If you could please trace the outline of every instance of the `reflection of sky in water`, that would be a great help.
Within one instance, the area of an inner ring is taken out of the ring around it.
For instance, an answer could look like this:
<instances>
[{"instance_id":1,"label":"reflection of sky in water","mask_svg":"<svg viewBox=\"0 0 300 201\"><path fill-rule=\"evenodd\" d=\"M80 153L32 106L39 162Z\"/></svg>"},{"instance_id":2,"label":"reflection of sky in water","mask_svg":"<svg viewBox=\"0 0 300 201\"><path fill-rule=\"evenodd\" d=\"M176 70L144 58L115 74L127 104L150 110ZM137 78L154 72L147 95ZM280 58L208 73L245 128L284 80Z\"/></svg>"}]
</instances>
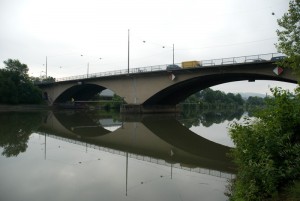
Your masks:
<instances>
[{"instance_id":1,"label":"reflection of sky in water","mask_svg":"<svg viewBox=\"0 0 300 201\"><path fill-rule=\"evenodd\" d=\"M106 118L108 119L100 119L99 122L102 126L104 128L107 130L111 131L112 132L116 130L121 127L122 123L123 122L116 121L110 118Z\"/></svg>"},{"instance_id":2,"label":"reflection of sky in water","mask_svg":"<svg viewBox=\"0 0 300 201\"><path fill-rule=\"evenodd\" d=\"M235 119L232 121L230 121L226 120L221 123L217 124L213 123L210 127L206 127L201 124L198 126L193 126L189 129L192 131L198 135L199 135L209 140L226 146L233 147L234 147L234 145L229 135L229 133L228 131L231 123L235 122L242 123L245 116L246 118L247 114L248 113L245 113L240 120Z\"/></svg>"},{"instance_id":3,"label":"reflection of sky in water","mask_svg":"<svg viewBox=\"0 0 300 201\"><path fill-rule=\"evenodd\" d=\"M225 191L226 179L173 168L171 177L171 167L156 164L131 158L128 159L128 188L126 197L126 157L86 147L82 144L80 145L34 134L29 139L27 151L16 157L7 158L0 155L0 200L20 200L24 201L41 200L45 201L52 200L76 201L77 200L113 200L190 200L222 201L227 199L223 193Z\"/></svg>"},{"instance_id":4,"label":"reflection of sky in water","mask_svg":"<svg viewBox=\"0 0 300 201\"><path fill-rule=\"evenodd\" d=\"M102 128L106 128L104 129L111 131L112 132L120 128L122 126L105 126Z\"/></svg>"},{"instance_id":5,"label":"reflection of sky in water","mask_svg":"<svg viewBox=\"0 0 300 201\"><path fill-rule=\"evenodd\" d=\"M211 141L224 145L231 147L235 146L234 145L229 135L228 134L228 129L227 129L230 122L226 120L222 123L218 124L214 124L209 127L205 127L202 125L196 126L198 127L192 126L190 129L190 130L203 137Z\"/></svg>"}]
</instances>

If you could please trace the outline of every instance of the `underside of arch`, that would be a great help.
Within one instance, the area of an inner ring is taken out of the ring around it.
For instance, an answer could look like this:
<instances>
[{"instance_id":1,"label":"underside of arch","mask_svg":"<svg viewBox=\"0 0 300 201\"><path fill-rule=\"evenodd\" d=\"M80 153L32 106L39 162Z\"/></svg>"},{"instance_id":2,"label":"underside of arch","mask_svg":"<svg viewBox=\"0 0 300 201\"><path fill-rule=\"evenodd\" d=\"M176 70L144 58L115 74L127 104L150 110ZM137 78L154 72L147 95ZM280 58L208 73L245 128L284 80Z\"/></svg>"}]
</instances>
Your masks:
<instances>
[{"instance_id":1,"label":"underside of arch","mask_svg":"<svg viewBox=\"0 0 300 201\"><path fill-rule=\"evenodd\" d=\"M244 81L267 80L280 81L292 83L297 83L293 80L291 80L280 77L269 76L265 75L251 74L219 74L215 75L211 75L194 78L175 84L169 87L164 89L153 96L143 103L144 106L155 105L175 105L184 100L191 95L197 92L210 87L230 82L240 81Z\"/></svg>"},{"instance_id":2,"label":"underside of arch","mask_svg":"<svg viewBox=\"0 0 300 201\"><path fill-rule=\"evenodd\" d=\"M81 85L76 85L68 89L61 94L55 101L55 103L64 103L71 100L80 101L89 100L98 93L99 93L105 89L107 88L98 85L92 84L83 84Z\"/></svg>"}]
</instances>

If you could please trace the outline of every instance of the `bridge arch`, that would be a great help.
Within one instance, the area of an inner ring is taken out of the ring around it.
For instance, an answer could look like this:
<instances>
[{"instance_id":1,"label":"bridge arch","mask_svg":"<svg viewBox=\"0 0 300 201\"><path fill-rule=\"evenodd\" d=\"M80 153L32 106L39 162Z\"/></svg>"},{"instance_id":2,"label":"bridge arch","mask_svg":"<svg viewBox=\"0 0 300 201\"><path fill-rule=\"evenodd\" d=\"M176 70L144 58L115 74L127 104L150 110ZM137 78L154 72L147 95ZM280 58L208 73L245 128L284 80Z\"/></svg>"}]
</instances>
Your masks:
<instances>
[{"instance_id":1,"label":"bridge arch","mask_svg":"<svg viewBox=\"0 0 300 201\"><path fill-rule=\"evenodd\" d=\"M296 83L295 81L283 77L275 76L250 73L228 73L224 74L220 74L208 75L204 76L200 75L191 79L186 80L175 84L164 89L155 94L142 104L146 106L151 105L175 105L179 103L187 98L191 95L204 89L218 85L227 83L231 82L244 81L254 82L256 80L266 80L287 82L292 83Z\"/></svg>"},{"instance_id":2,"label":"bridge arch","mask_svg":"<svg viewBox=\"0 0 300 201\"><path fill-rule=\"evenodd\" d=\"M54 103L62 103L66 102L71 101L71 99L78 101L88 100L90 99L98 93L99 93L107 88L104 87L99 85L93 84L82 84L78 85L74 85L62 92L54 101Z\"/></svg>"}]
</instances>

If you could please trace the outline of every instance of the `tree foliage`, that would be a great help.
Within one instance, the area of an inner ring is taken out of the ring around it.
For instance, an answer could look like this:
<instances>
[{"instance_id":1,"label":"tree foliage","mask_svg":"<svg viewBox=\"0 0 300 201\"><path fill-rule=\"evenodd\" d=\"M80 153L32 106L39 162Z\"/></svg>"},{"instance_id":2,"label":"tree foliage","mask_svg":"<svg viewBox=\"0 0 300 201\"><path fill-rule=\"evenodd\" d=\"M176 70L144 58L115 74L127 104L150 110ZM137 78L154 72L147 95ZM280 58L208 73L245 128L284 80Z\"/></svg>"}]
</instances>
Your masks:
<instances>
[{"instance_id":1,"label":"tree foliage","mask_svg":"<svg viewBox=\"0 0 300 201\"><path fill-rule=\"evenodd\" d=\"M282 18L278 20L278 23L281 28L282 29L278 30L277 29L278 41L277 47L279 51L287 55L288 56L285 62L281 64L294 68L300 77L300 0L291 0L289 3L289 8L288 12L284 14Z\"/></svg>"},{"instance_id":2,"label":"tree foliage","mask_svg":"<svg viewBox=\"0 0 300 201\"><path fill-rule=\"evenodd\" d=\"M300 94L293 95L290 92L275 88L273 91L274 98L268 99L266 108L257 114L258 118L254 123L248 120L241 124L234 123L231 127L229 132L233 141L236 146L232 153L235 161L238 166L238 172L236 180L233 187L233 194L231 200L256 200L254 201L264 200L279 192L281 188L300 178Z\"/></svg>"},{"instance_id":3,"label":"tree foliage","mask_svg":"<svg viewBox=\"0 0 300 201\"><path fill-rule=\"evenodd\" d=\"M226 93L218 90L215 91L209 88L207 88L197 93L192 95L185 100L184 103L199 103L203 105L212 106L220 105L226 108L226 106L231 106L230 108L232 108L232 106L236 106L240 107L241 106L246 106L248 109L254 107L263 107L265 104L265 98L253 96L247 97L249 98L245 101L241 95L241 94Z\"/></svg>"},{"instance_id":4,"label":"tree foliage","mask_svg":"<svg viewBox=\"0 0 300 201\"><path fill-rule=\"evenodd\" d=\"M32 81L29 77L27 73L28 73L28 68L26 64L22 64L19 60L8 59L7 61L4 61L5 67L2 69L0 69L0 103L11 104L19 104L26 103L24 104L39 103L42 101L42 97L40 89L34 85Z\"/></svg>"},{"instance_id":5,"label":"tree foliage","mask_svg":"<svg viewBox=\"0 0 300 201\"><path fill-rule=\"evenodd\" d=\"M9 59L6 61L4 61L5 67L6 70L11 72L15 72L19 74L21 76L28 76L27 74L29 70L26 64L22 64L19 60L15 60Z\"/></svg>"},{"instance_id":6,"label":"tree foliage","mask_svg":"<svg viewBox=\"0 0 300 201\"><path fill-rule=\"evenodd\" d=\"M189 98L185 100L185 103L196 103L200 101L211 104L222 104L227 105L231 104L238 105L243 105L244 103L244 101L241 95L239 94L227 93L217 90L215 91L209 88L202 90L199 92L189 97Z\"/></svg>"},{"instance_id":7,"label":"tree foliage","mask_svg":"<svg viewBox=\"0 0 300 201\"><path fill-rule=\"evenodd\" d=\"M247 99L247 106L260 106L260 107L264 106L265 102L265 99L260 97L254 96L255 97L251 96Z\"/></svg>"}]
</instances>

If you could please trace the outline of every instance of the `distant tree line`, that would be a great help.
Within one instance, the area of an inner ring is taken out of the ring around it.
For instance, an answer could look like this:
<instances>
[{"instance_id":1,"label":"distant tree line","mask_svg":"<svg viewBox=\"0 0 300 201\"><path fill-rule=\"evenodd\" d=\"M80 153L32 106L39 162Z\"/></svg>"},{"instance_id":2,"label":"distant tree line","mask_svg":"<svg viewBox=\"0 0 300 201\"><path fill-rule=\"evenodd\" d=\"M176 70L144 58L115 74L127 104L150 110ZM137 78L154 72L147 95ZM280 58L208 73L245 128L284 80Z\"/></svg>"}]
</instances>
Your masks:
<instances>
[{"instance_id":1,"label":"distant tree line","mask_svg":"<svg viewBox=\"0 0 300 201\"><path fill-rule=\"evenodd\" d=\"M198 104L200 107L205 108L215 109L220 108L230 108L245 107L247 108L260 107L264 106L265 102L265 98L258 97L254 97L250 96L249 98L245 100L240 94L227 93L217 90L212 90L211 88L207 88L196 93L187 98L183 103L184 104Z\"/></svg>"},{"instance_id":2,"label":"distant tree line","mask_svg":"<svg viewBox=\"0 0 300 201\"><path fill-rule=\"evenodd\" d=\"M18 60L7 59L9 60L4 61L5 67L0 69L0 104L37 104L42 102L42 92L38 87L34 85L32 79L29 77L28 72L29 70L26 64L23 64Z\"/></svg>"}]
</instances>

